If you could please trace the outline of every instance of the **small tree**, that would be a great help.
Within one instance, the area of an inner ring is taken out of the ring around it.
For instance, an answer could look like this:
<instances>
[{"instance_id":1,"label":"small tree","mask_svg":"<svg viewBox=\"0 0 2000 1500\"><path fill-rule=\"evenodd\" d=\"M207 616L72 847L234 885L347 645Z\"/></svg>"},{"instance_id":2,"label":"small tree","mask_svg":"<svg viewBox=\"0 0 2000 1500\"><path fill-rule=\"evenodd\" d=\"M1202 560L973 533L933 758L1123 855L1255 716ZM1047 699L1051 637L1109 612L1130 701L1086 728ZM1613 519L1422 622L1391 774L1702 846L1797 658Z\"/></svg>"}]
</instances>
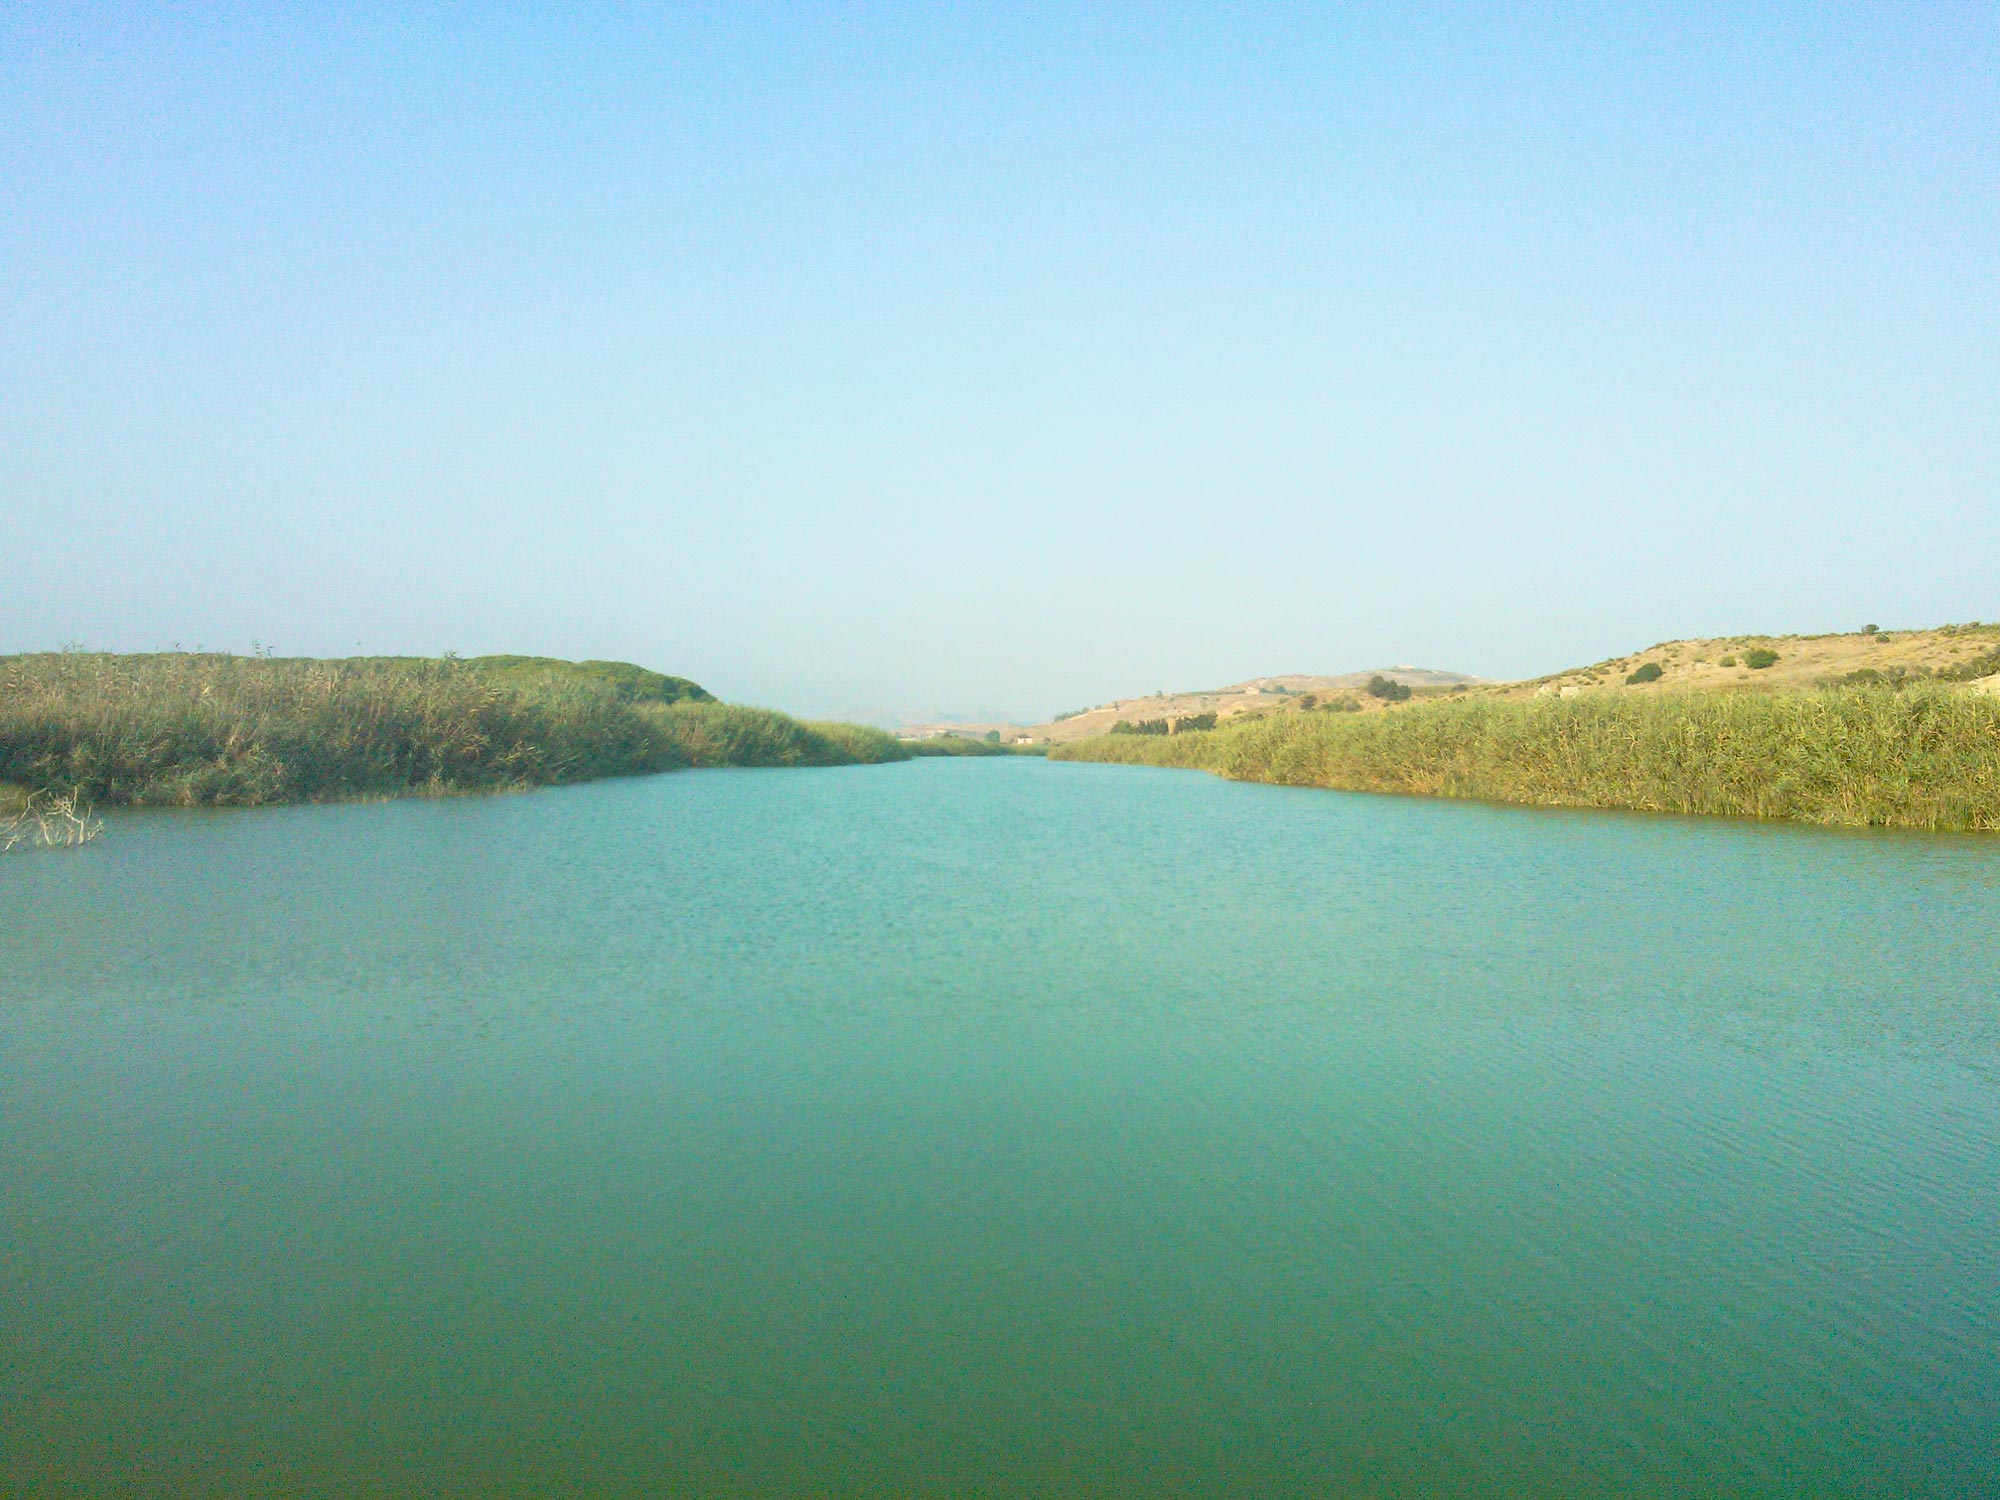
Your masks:
<instances>
[{"instance_id":1,"label":"small tree","mask_svg":"<svg viewBox=\"0 0 2000 1500\"><path fill-rule=\"evenodd\" d=\"M1630 686L1658 681L1663 675L1663 667L1658 662L1645 662L1626 677L1625 681Z\"/></svg>"},{"instance_id":2,"label":"small tree","mask_svg":"<svg viewBox=\"0 0 2000 1500\"><path fill-rule=\"evenodd\" d=\"M1407 700L1411 695L1411 689L1406 685L1378 674L1374 674L1364 689L1371 695L1386 702L1397 702Z\"/></svg>"}]
</instances>

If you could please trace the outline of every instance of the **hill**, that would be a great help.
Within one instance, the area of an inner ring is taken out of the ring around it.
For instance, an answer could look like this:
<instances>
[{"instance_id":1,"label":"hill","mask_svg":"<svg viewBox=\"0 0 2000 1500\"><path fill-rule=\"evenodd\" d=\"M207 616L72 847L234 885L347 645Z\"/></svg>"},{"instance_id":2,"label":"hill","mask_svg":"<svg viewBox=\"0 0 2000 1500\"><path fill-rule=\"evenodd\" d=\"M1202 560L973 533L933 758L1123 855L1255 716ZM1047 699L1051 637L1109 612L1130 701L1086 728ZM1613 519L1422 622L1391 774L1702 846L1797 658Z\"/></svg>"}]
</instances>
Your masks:
<instances>
[{"instance_id":1,"label":"hill","mask_svg":"<svg viewBox=\"0 0 2000 1500\"><path fill-rule=\"evenodd\" d=\"M1811 635L1750 635L1672 640L1585 666L1519 681L1488 681L1463 674L1406 666L1334 675L1288 674L1255 678L1226 687L1120 699L1028 728L1005 727L1005 737L1060 746L1107 734L1119 723L1195 721L1212 712L1219 727L1247 717L1330 707L1369 713L1442 695L1571 697L1600 692L1672 693L1677 691L1792 692L1839 686L1908 685L1923 681L1986 683L1988 692L2000 690L2000 623L1973 622L1922 629L1880 629ZM1369 693L1366 684L1378 678L1411 688L1409 700Z\"/></svg>"},{"instance_id":2,"label":"hill","mask_svg":"<svg viewBox=\"0 0 2000 1500\"><path fill-rule=\"evenodd\" d=\"M1219 724L1273 711L1294 711L1334 702L1361 712L1384 707L1387 701L1366 691L1369 683L1378 679L1409 687L1413 693L1433 694L1472 687L1481 680L1462 674L1406 665L1334 675L1292 674L1259 677L1223 687L1128 698L1059 716L1048 723L1009 731L1011 735L1038 743L1067 744L1109 733L1120 721L1130 724L1158 721L1194 720L1213 713Z\"/></svg>"},{"instance_id":3,"label":"hill","mask_svg":"<svg viewBox=\"0 0 2000 1500\"><path fill-rule=\"evenodd\" d=\"M1532 681L1414 688L1408 698L1380 694L1373 713L1305 711L1299 698L1206 727L1166 724L1151 733L1112 733L1055 747L1053 757L1207 769L1232 778L1344 789L1532 803L1773 817L1825 823L1958 830L2000 830L2000 626L1977 623L1923 630L1808 636L1684 639Z\"/></svg>"},{"instance_id":4,"label":"hill","mask_svg":"<svg viewBox=\"0 0 2000 1500\"><path fill-rule=\"evenodd\" d=\"M1879 630L1811 635L1751 635L1677 640L1506 687L1514 693L1568 696L1597 691L1636 689L1654 693L1684 690L1796 691L1835 686L1910 683L1929 679L1970 683L2000 673L2000 623L1973 622L1914 630ZM1659 675L1636 683L1627 680L1650 664L1659 668Z\"/></svg>"}]
</instances>

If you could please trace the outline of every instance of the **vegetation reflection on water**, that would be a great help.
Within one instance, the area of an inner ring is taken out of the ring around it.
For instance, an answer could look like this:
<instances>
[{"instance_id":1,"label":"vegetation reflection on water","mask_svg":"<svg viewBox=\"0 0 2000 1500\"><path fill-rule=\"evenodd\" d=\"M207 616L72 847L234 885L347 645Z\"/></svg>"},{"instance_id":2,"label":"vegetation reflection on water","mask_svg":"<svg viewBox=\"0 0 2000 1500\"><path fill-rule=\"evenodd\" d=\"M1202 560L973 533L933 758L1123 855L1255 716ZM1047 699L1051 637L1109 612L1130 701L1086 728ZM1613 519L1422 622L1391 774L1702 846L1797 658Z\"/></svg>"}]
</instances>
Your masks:
<instances>
[{"instance_id":1,"label":"vegetation reflection on water","mask_svg":"<svg viewBox=\"0 0 2000 1500\"><path fill-rule=\"evenodd\" d=\"M1184 773L1006 760L801 772L699 772L512 797L214 814L118 814L90 849L8 860L0 886L0 1489L23 1494L1964 1494L2000 1488L2000 1019L1991 964L2000 846L1990 841L1497 808L1239 786Z\"/></svg>"}]
</instances>

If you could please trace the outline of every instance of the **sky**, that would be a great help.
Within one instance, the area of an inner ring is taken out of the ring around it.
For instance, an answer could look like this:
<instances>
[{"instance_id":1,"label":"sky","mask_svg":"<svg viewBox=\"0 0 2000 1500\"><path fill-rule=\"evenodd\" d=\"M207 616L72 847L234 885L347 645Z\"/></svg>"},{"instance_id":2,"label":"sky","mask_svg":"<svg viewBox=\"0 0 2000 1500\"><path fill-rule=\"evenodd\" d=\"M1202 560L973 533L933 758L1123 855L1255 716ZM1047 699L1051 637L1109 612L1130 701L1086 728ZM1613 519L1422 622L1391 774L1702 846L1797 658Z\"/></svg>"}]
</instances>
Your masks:
<instances>
[{"instance_id":1,"label":"sky","mask_svg":"<svg viewBox=\"0 0 2000 1500\"><path fill-rule=\"evenodd\" d=\"M695 678L724 697L808 713L1043 717L1121 695L1409 662L1500 678L1544 673L1687 634L1836 630L2000 617L2000 5L1595 6L34 6L0 11L0 650L197 647L292 654L507 652L627 659Z\"/></svg>"}]
</instances>

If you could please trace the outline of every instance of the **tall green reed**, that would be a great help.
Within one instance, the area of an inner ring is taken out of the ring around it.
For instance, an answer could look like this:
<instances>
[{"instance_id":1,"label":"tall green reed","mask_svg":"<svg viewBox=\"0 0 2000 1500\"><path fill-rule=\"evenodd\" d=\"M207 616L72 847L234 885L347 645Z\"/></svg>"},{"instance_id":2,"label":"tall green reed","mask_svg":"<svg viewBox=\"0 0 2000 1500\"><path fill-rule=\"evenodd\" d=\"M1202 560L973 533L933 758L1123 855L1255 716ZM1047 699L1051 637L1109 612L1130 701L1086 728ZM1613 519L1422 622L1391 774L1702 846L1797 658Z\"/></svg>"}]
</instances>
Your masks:
<instances>
[{"instance_id":1,"label":"tall green reed","mask_svg":"<svg viewBox=\"0 0 2000 1500\"><path fill-rule=\"evenodd\" d=\"M1612 807L1946 830L2000 829L2000 698L1941 688L1836 690L1794 694L1697 693L1528 699L1461 697L1366 715L1282 714L1219 730L1163 738L1107 737L1061 748L1056 758L1193 767L1244 780L1537 804Z\"/></svg>"},{"instance_id":2,"label":"tall green reed","mask_svg":"<svg viewBox=\"0 0 2000 1500\"><path fill-rule=\"evenodd\" d=\"M410 658L272 659L205 653L126 655L63 653L0 658L0 781L31 789L63 788L102 804L258 804L364 796L471 791L567 782L701 765L827 765L898 758L891 737L855 726L806 726L779 714L693 699L666 704L634 698L627 683L601 669L510 659L505 671L484 671L475 663Z\"/></svg>"}]
</instances>

